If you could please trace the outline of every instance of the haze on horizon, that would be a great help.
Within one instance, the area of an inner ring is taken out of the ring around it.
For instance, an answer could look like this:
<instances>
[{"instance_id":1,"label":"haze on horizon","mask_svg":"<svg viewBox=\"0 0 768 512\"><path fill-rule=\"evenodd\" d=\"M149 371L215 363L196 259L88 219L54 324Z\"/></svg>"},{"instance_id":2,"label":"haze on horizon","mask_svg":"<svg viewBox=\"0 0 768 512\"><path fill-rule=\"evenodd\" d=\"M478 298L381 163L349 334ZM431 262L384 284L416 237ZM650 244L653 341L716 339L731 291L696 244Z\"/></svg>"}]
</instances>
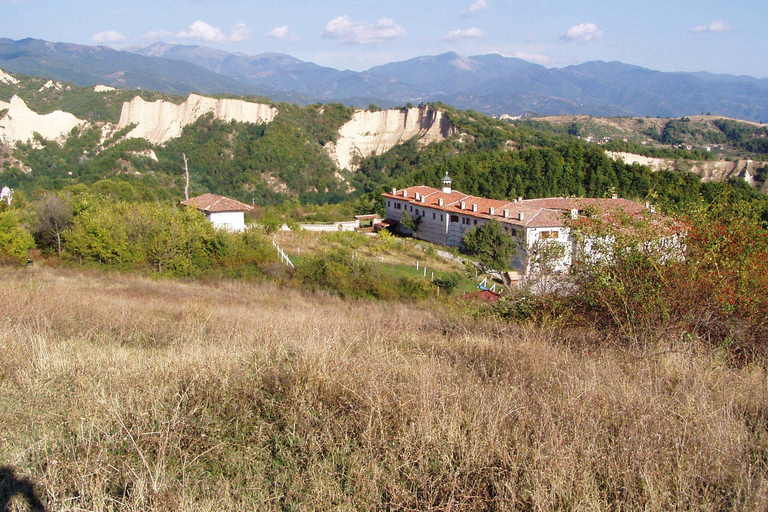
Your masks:
<instances>
[{"instance_id":1,"label":"haze on horizon","mask_svg":"<svg viewBox=\"0 0 768 512\"><path fill-rule=\"evenodd\" d=\"M244 0L180 0L119 2L106 0L96 6L84 0L0 0L0 15L6 22L1 36L13 39L32 38L89 45L106 45L117 49L149 45L157 41L204 46L254 55L265 52L284 53L325 66L361 71L380 64L452 51L465 55L496 53L552 67L560 67L594 60L617 61L662 71L702 71L768 78L767 34L763 21L768 18L768 2L753 0L730 2L680 0L676 2L650 0L639 4L632 2L600 2L588 0L579 4L557 0L528 3L517 0L450 0L418 4L397 0L385 4L332 1L321 4L299 0L287 0L276 5L257 6Z\"/></svg>"}]
</instances>

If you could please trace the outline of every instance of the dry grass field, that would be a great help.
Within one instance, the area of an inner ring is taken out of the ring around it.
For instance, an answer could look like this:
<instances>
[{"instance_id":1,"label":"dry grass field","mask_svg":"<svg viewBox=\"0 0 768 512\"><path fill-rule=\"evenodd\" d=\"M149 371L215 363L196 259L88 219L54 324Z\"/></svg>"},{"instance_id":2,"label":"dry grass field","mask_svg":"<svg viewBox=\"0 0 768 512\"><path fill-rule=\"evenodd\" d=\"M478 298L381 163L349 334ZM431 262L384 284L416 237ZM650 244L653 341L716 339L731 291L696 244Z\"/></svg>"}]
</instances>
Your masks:
<instances>
[{"instance_id":1,"label":"dry grass field","mask_svg":"<svg viewBox=\"0 0 768 512\"><path fill-rule=\"evenodd\" d=\"M44 268L0 271L0 509L8 499L8 510L30 510L31 488L50 510L74 511L371 510L511 510L548 511L765 510L768 505L768 377L764 366L733 368L702 347L674 345L643 350L579 344L580 333L563 334L559 329L510 324L471 314L455 303L396 303L344 301L336 297L253 283L157 281L119 274Z\"/></svg>"}]
</instances>

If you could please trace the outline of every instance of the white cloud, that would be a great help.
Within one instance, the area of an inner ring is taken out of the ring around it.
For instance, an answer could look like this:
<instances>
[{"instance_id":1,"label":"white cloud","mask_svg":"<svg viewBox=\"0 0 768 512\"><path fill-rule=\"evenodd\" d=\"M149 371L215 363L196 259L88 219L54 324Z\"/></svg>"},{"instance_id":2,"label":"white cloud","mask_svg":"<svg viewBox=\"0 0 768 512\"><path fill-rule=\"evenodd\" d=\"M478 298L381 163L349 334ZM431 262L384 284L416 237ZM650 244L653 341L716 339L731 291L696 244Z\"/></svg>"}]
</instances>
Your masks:
<instances>
[{"instance_id":1,"label":"white cloud","mask_svg":"<svg viewBox=\"0 0 768 512\"><path fill-rule=\"evenodd\" d=\"M187 31L183 31L176 35L181 38L197 39L208 42L222 42L227 40L219 27L212 26L202 21L198 20L190 25Z\"/></svg>"},{"instance_id":2,"label":"white cloud","mask_svg":"<svg viewBox=\"0 0 768 512\"><path fill-rule=\"evenodd\" d=\"M603 38L603 34L594 23L581 23L583 24L576 25L570 28L566 33L561 36L563 40L583 43Z\"/></svg>"},{"instance_id":3,"label":"white cloud","mask_svg":"<svg viewBox=\"0 0 768 512\"><path fill-rule=\"evenodd\" d=\"M377 21L375 25L365 21L353 21L346 15L335 18L328 22L323 33L323 37L332 39L336 39L348 44L357 44L361 45L370 44L377 44L389 40L404 36L406 33L404 29L398 25L394 20L387 18L383 18Z\"/></svg>"},{"instance_id":4,"label":"white cloud","mask_svg":"<svg viewBox=\"0 0 768 512\"><path fill-rule=\"evenodd\" d=\"M475 0L475 2L470 6L468 10L462 13L462 17L469 17L474 15L486 9L490 6L486 0Z\"/></svg>"},{"instance_id":5,"label":"white cloud","mask_svg":"<svg viewBox=\"0 0 768 512\"><path fill-rule=\"evenodd\" d=\"M703 25L694 27L693 31L697 33L720 33L728 31L731 29L731 26L724 22L720 20L716 20L707 25Z\"/></svg>"},{"instance_id":6,"label":"white cloud","mask_svg":"<svg viewBox=\"0 0 768 512\"><path fill-rule=\"evenodd\" d=\"M297 36L286 26L278 26L273 29L267 33L267 36L274 39L285 40L296 40Z\"/></svg>"},{"instance_id":7,"label":"white cloud","mask_svg":"<svg viewBox=\"0 0 768 512\"><path fill-rule=\"evenodd\" d=\"M113 30L102 32L93 35L91 39L94 43L104 44L121 42L125 40L125 36L118 32Z\"/></svg>"},{"instance_id":8,"label":"white cloud","mask_svg":"<svg viewBox=\"0 0 768 512\"><path fill-rule=\"evenodd\" d=\"M247 41L250 37L250 32L245 23L241 22L235 26L235 28L229 39L232 42L240 42Z\"/></svg>"},{"instance_id":9,"label":"white cloud","mask_svg":"<svg viewBox=\"0 0 768 512\"><path fill-rule=\"evenodd\" d=\"M543 65L548 64L551 60L549 56L538 54L532 54L519 51L516 51L513 56L513 57L521 59L529 62Z\"/></svg>"},{"instance_id":10,"label":"white cloud","mask_svg":"<svg viewBox=\"0 0 768 512\"><path fill-rule=\"evenodd\" d=\"M481 30L477 28L473 27L465 30L456 30L452 31L441 39L441 41L450 42L465 40L478 39L482 39L486 37L486 34Z\"/></svg>"},{"instance_id":11,"label":"white cloud","mask_svg":"<svg viewBox=\"0 0 768 512\"><path fill-rule=\"evenodd\" d=\"M207 42L241 42L249 39L249 31L245 23L239 23L235 28L230 36L226 36L219 27L215 27L205 22L199 20L189 25L188 30L177 33L177 37L191 39L195 39Z\"/></svg>"}]
</instances>

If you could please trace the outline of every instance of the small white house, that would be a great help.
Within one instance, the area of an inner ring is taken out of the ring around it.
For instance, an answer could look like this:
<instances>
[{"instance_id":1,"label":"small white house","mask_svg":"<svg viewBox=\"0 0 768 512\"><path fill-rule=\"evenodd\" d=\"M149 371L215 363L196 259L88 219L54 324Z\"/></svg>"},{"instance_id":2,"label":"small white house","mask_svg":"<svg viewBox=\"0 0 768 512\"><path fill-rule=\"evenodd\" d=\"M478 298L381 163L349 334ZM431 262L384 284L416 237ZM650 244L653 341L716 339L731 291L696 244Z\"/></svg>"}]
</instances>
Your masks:
<instances>
[{"instance_id":1,"label":"small white house","mask_svg":"<svg viewBox=\"0 0 768 512\"><path fill-rule=\"evenodd\" d=\"M239 201L224 196L208 193L181 202L182 205L194 207L203 212L214 227L225 229L229 231L241 231L245 229L244 213L251 210L253 207Z\"/></svg>"}]
</instances>

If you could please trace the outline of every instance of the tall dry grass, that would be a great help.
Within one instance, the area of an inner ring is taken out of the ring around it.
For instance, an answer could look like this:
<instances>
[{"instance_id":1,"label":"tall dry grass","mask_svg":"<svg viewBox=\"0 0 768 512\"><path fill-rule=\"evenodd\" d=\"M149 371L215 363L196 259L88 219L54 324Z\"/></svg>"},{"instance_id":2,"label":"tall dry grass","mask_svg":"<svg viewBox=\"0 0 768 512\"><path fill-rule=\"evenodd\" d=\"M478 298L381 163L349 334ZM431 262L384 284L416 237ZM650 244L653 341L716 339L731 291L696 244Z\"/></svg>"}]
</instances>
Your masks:
<instances>
[{"instance_id":1,"label":"tall dry grass","mask_svg":"<svg viewBox=\"0 0 768 512\"><path fill-rule=\"evenodd\" d=\"M3 272L0 299L0 465L32 478L51 510L537 510L764 510L768 502L768 380L765 367L729 368L714 355L684 346L657 353L579 347L552 331L474 319L446 305L347 302L325 295L308 295L266 284L160 282L115 274L38 269ZM10 506L26 509L17 495Z\"/></svg>"}]
</instances>

